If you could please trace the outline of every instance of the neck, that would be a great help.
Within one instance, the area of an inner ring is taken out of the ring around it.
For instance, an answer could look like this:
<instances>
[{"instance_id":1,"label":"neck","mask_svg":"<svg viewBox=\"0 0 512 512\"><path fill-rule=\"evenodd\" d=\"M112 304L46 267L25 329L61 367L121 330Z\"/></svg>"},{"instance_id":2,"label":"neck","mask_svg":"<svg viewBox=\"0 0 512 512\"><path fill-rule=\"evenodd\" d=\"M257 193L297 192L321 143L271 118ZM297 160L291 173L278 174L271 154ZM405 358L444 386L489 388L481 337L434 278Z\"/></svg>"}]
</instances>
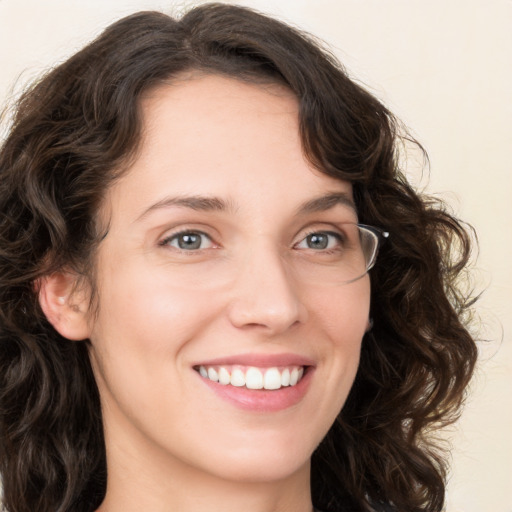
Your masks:
<instances>
[{"instance_id":1,"label":"neck","mask_svg":"<svg viewBox=\"0 0 512 512\"><path fill-rule=\"evenodd\" d=\"M257 483L228 482L211 477L188 479L174 476L164 482L159 479L153 480L133 474L129 477L125 475L118 479L111 479L109 474L109 483L106 497L98 512L138 512L142 510L150 510L154 512L167 512L172 509L182 512L197 512L197 510L206 510L213 512L307 512L313 511L309 489L309 478L305 479L301 475L284 481Z\"/></svg>"},{"instance_id":2,"label":"neck","mask_svg":"<svg viewBox=\"0 0 512 512\"><path fill-rule=\"evenodd\" d=\"M182 512L195 512L202 510L217 512L312 512L310 488L310 468L308 463L290 475L266 480L243 477L235 479L223 477L221 472L214 474L199 470L183 462L167 458L156 450L152 454L150 446L148 451L131 453L129 447L110 444L107 457L108 477L106 498L97 512L139 512L144 509L153 512L167 512L172 509Z\"/></svg>"}]
</instances>

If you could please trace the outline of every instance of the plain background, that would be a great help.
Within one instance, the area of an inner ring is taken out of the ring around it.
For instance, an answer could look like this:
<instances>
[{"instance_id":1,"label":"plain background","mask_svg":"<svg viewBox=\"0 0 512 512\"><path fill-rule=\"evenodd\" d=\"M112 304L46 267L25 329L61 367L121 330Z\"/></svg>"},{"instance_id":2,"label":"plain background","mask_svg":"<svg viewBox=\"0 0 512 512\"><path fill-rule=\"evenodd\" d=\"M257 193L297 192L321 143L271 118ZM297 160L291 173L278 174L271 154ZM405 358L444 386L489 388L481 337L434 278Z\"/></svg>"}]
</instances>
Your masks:
<instances>
[{"instance_id":1,"label":"plain background","mask_svg":"<svg viewBox=\"0 0 512 512\"><path fill-rule=\"evenodd\" d=\"M275 15L326 40L351 74L385 102L410 128L427 149L431 161L430 172L422 173L414 156L408 162L410 179L419 186L446 199L461 218L470 222L477 230L480 242L480 252L476 265L477 290L485 290L477 310L480 319L475 328L480 339L481 359L464 415L460 423L447 434L453 444L453 468L449 483L447 512L512 512L512 341L510 334L512 326L512 205L512 0L249 0L237 2ZM60 62L73 53L115 19L135 11L153 9L175 14L198 2L176 2L172 0L0 0L0 104L12 100L25 84L49 67Z\"/></svg>"}]
</instances>

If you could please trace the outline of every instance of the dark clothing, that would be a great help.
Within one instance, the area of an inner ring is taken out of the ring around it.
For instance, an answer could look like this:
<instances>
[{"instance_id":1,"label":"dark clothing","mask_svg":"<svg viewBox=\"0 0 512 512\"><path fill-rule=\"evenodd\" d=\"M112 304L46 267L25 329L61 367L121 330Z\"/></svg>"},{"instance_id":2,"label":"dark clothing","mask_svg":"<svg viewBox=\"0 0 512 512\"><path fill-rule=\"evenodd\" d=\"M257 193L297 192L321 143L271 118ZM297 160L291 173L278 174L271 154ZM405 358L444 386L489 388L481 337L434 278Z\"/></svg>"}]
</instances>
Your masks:
<instances>
[{"instance_id":1,"label":"dark clothing","mask_svg":"<svg viewBox=\"0 0 512 512\"><path fill-rule=\"evenodd\" d=\"M397 510L393 507L390 505L381 503L379 504L373 504L373 505L375 512L397 512ZM313 512L332 512L330 511L323 511L315 508ZM348 510L343 509L345 510L339 512L353 512L353 511L346 509Z\"/></svg>"}]
</instances>

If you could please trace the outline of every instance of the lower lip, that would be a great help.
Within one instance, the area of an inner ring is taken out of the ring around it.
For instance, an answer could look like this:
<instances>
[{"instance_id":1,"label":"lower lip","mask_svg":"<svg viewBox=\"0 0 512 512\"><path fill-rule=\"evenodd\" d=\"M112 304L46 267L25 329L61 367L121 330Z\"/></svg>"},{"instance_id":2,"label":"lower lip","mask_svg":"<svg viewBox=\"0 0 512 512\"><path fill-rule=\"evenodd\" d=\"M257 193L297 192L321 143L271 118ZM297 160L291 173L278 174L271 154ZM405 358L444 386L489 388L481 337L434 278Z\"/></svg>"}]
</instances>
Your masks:
<instances>
[{"instance_id":1,"label":"lower lip","mask_svg":"<svg viewBox=\"0 0 512 512\"><path fill-rule=\"evenodd\" d=\"M284 410L297 404L303 399L308 389L314 370L312 367L308 367L300 381L294 386L283 387L277 390L252 390L245 387L239 387L221 384L202 377L198 374L199 378L212 390L221 398L241 409L258 412L275 412Z\"/></svg>"}]
</instances>

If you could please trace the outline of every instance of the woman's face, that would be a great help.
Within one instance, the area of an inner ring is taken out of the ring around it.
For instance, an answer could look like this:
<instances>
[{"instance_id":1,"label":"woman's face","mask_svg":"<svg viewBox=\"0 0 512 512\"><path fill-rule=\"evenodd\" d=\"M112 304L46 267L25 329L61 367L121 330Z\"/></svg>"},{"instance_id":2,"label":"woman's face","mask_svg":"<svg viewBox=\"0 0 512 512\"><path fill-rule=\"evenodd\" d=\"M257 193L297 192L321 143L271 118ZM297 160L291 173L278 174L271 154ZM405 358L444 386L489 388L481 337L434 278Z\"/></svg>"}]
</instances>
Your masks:
<instances>
[{"instance_id":1,"label":"woman's face","mask_svg":"<svg viewBox=\"0 0 512 512\"><path fill-rule=\"evenodd\" d=\"M101 214L110 228L97 253L98 315L89 317L90 354L102 401L108 459L148 467L170 468L237 481L270 481L309 470L309 458L343 406L358 368L361 340L367 327L370 293L368 276L346 285L328 279L331 258L338 256L338 233L343 223L357 221L350 185L315 171L303 156L299 138L297 101L289 91L277 86L256 86L217 76L202 76L160 87L143 99L144 129L141 150L131 169L109 190Z\"/></svg>"}]
</instances>

